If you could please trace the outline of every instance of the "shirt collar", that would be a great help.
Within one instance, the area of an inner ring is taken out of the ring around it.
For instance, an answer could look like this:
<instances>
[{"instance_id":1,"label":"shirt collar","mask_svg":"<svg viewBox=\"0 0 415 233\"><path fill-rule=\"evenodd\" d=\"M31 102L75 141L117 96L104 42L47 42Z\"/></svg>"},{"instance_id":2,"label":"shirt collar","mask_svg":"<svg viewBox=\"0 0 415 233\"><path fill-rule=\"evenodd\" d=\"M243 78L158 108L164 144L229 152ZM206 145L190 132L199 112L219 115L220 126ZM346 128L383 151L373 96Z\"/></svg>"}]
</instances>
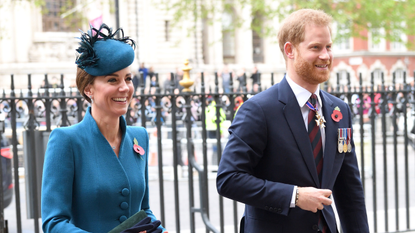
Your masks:
<instances>
[{"instance_id":1,"label":"shirt collar","mask_svg":"<svg viewBox=\"0 0 415 233\"><path fill-rule=\"evenodd\" d=\"M300 107L302 108L307 102L312 94L312 93L307 90L296 83L286 74L285 77L295 96ZM320 92L320 87L318 86L316 91L313 93L316 94L318 102L318 105L321 110L322 106L322 101L319 94Z\"/></svg>"}]
</instances>

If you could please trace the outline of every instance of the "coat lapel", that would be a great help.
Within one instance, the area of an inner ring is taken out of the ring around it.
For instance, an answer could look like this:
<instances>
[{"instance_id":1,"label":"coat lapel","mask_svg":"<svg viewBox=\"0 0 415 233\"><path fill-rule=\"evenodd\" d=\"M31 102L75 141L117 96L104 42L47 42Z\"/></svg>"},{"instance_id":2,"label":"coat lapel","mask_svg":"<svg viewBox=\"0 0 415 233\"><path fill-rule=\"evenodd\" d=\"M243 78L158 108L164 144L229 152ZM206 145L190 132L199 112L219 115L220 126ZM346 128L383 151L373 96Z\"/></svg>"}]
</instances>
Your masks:
<instances>
[{"instance_id":1,"label":"coat lapel","mask_svg":"<svg viewBox=\"0 0 415 233\"><path fill-rule=\"evenodd\" d=\"M306 130L302 116L301 110L299 106L295 96L291 88L285 78L280 82L278 93L280 93L278 99L279 97L280 102L284 103L285 107L283 108L283 112L290 129L296 141L297 146L301 153L304 161L308 168L308 170L318 188L320 184L318 177L311 146L309 139L308 134Z\"/></svg>"},{"instance_id":2,"label":"coat lapel","mask_svg":"<svg viewBox=\"0 0 415 233\"><path fill-rule=\"evenodd\" d=\"M330 94L320 91L320 96L322 100L323 104L323 115L326 120L325 135L325 144L323 165L322 184L322 188L326 187L328 186L331 175L337 149L336 150L337 142L337 128L334 122L331 118L332 113L334 108L333 104L328 95Z\"/></svg>"}]
</instances>

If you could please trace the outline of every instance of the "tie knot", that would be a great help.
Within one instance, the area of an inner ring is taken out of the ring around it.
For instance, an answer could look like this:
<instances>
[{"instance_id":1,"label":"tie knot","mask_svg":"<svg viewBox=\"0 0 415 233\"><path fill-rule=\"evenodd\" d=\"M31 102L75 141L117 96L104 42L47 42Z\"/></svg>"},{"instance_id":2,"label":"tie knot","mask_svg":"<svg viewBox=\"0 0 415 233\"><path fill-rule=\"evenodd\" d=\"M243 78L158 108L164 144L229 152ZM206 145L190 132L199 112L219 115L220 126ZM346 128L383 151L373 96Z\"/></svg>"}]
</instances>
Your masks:
<instances>
[{"instance_id":1,"label":"tie knot","mask_svg":"<svg viewBox=\"0 0 415 233\"><path fill-rule=\"evenodd\" d=\"M316 107L317 100L317 96L314 94L312 94L309 100L310 102L313 106L314 107Z\"/></svg>"}]
</instances>

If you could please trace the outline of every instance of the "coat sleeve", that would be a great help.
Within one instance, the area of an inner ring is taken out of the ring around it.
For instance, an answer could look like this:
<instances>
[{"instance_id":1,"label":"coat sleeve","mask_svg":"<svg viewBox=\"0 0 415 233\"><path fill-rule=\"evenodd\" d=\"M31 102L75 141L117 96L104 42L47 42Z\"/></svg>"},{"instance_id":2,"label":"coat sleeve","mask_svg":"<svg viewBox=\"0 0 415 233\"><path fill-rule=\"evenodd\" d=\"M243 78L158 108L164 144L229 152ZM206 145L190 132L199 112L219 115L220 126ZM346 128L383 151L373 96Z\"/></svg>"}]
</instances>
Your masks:
<instances>
[{"instance_id":1,"label":"coat sleeve","mask_svg":"<svg viewBox=\"0 0 415 233\"><path fill-rule=\"evenodd\" d=\"M74 165L72 145L71 140L67 133L65 133L65 129L57 128L52 131L49 139L45 156L43 171L41 203L42 228L45 233L83 233L88 232L78 228L70 222L71 217L72 197L74 174Z\"/></svg>"},{"instance_id":2,"label":"coat sleeve","mask_svg":"<svg viewBox=\"0 0 415 233\"><path fill-rule=\"evenodd\" d=\"M341 221L342 228L345 233L368 233L369 231L363 190L355 152L354 140L352 138L352 150L350 153L346 153L339 173L333 188L333 195L338 213ZM351 112L347 105L348 112L349 126L347 127L352 128L351 119Z\"/></svg>"},{"instance_id":3,"label":"coat sleeve","mask_svg":"<svg viewBox=\"0 0 415 233\"><path fill-rule=\"evenodd\" d=\"M217 189L219 194L228 198L256 207L284 215L288 215L294 187L293 185L276 182L257 177L255 173L256 167L263 157L268 143L268 128L264 111L258 103L250 100L244 103L238 111L232 124L229 130L230 135L219 165L217 179Z\"/></svg>"}]
</instances>

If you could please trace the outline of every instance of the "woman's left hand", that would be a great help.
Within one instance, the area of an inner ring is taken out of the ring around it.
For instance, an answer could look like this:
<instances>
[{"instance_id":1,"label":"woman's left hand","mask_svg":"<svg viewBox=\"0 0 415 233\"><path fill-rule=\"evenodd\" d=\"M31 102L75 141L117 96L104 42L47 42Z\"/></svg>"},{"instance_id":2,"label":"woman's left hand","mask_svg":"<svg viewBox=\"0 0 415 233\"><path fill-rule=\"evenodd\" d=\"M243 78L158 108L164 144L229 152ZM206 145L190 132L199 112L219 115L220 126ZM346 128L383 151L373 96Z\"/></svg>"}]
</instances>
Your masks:
<instances>
[{"instance_id":1,"label":"woman's left hand","mask_svg":"<svg viewBox=\"0 0 415 233\"><path fill-rule=\"evenodd\" d=\"M125 230L120 233L137 233L135 232L143 233L156 233L160 232L161 233L162 230L158 231L158 226L162 223L158 220L151 222L151 217L146 217L138 223L132 227Z\"/></svg>"}]
</instances>

